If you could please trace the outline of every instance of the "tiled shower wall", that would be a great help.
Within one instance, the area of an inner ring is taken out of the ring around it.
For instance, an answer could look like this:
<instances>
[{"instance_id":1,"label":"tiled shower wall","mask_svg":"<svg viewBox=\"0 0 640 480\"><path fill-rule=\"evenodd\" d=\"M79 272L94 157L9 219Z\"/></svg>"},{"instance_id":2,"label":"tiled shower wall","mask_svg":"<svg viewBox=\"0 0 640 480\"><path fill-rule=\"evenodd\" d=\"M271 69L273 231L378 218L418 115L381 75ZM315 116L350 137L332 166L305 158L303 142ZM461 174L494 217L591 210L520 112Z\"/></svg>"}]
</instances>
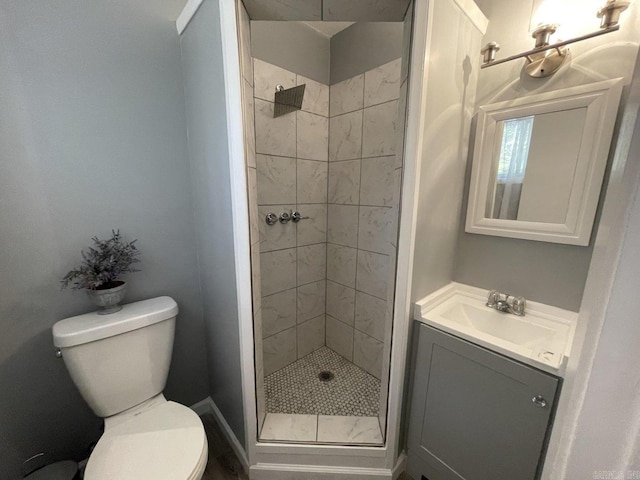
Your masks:
<instances>
[{"instance_id":1,"label":"tiled shower wall","mask_svg":"<svg viewBox=\"0 0 640 480\"><path fill-rule=\"evenodd\" d=\"M254 58L254 81L258 222L260 232L260 269L262 292L262 346L265 376L282 368L325 344L326 256L326 240L329 107L329 88L330 87ZM285 89L302 84L306 85L302 110L273 119L275 85L282 85ZM277 214L296 210L308 218L296 223L268 225L264 220L269 212Z\"/></svg>"},{"instance_id":2,"label":"tiled shower wall","mask_svg":"<svg viewBox=\"0 0 640 480\"><path fill-rule=\"evenodd\" d=\"M384 347L385 341L390 342L391 310L388 305L393 298L393 273L395 269L395 240L397 236L398 202L401 176L402 156L398 155L396 131L401 78L401 58L330 87L330 99L327 260L327 300L326 345L379 379L383 371L383 361L387 356Z\"/></svg>"},{"instance_id":3,"label":"tiled shower wall","mask_svg":"<svg viewBox=\"0 0 640 480\"><path fill-rule=\"evenodd\" d=\"M265 376L280 369L325 344L379 379L383 374L384 341L390 341L391 312L386 300L393 297L392 279L395 266L394 241L397 235L398 203L402 161L398 154L396 129L401 71L400 59L330 87L265 62L254 59L254 79L258 218L260 245L262 340ZM288 88L305 83L303 110L273 119L273 103L276 84ZM267 225L263 218L269 213L281 214L295 209L308 218L298 223Z\"/></svg>"}]
</instances>

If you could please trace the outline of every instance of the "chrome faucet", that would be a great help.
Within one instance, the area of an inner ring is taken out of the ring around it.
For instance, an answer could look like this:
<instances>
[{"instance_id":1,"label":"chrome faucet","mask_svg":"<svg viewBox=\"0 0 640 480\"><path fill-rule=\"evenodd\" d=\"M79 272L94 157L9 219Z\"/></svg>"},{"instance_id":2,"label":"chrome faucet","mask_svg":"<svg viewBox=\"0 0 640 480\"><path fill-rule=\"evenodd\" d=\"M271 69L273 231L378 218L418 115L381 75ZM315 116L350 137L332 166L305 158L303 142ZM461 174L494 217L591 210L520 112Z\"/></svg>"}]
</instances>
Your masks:
<instances>
[{"instance_id":1,"label":"chrome faucet","mask_svg":"<svg viewBox=\"0 0 640 480\"><path fill-rule=\"evenodd\" d=\"M525 316L526 301L525 298L520 296L514 297L508 294L503 294L495 290L491 290L488 294L488 297L486 305L499 311L513 314L519 316Z\"/></svg>"}]
</instances>

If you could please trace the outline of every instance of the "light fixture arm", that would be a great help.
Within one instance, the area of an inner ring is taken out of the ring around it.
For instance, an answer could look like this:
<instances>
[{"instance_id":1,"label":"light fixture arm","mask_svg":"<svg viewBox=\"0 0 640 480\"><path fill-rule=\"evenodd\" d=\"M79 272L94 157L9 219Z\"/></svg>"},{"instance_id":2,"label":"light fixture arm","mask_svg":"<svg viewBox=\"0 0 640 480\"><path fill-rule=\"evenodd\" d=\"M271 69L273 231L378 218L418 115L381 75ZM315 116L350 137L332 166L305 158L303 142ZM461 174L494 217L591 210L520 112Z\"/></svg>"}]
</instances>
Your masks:
<instances>
[{"instance_id":1,"label":"light fixture arm","mask_svg":"<svg viewBox=\"0 0 640 480\"><path fill-rule=\"evenodd\" d=\"M486 44L481 51L483 58L482 68L498 65L520 58L527 58L527 63L524 67L525 72L530 76L539 78L551 75L557 71L570 57L570 51L564 46L619 30L619 21L621 13L627 9L631 2L626 0L607 0L604 6L597 12L596 16L601 19L600 30L567 40L550 44L551 37L556 31L559 25L553 24L541 24L532 32L532 36L535 40L535 45L533 49L499 60L494 59L500 47L497 43L493 42Z\"/></svg>"},{"instance_id":2,"label":"light fixture arm","mask_svg":"<svg viewBox=\"0 0 640 480\"><path fill-rule=\"evenodd\" d=\"M481 68L485 68L504 63L520 58L527 58L528 62L532 62L530 56L539 53L555 49L560 53L560 48L567 45L595 37L610 33L619 30L620 26L616 25L614 26L567 40L544 46L539 47L502 59L482 64Z\"/></svg>"}]
</instances>

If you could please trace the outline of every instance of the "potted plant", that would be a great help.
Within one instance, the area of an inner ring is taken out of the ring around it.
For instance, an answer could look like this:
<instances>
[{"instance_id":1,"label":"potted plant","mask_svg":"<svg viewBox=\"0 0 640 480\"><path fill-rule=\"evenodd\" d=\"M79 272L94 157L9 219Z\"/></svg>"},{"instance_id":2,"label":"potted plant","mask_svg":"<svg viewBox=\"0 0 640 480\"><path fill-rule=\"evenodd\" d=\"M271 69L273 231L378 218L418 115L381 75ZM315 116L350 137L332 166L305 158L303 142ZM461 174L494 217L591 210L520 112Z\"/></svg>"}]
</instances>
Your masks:
<instances>
[{"instance_id":1,"label":"potted plant","mask_svg":"<svg viewBox=\"0 0 640 480\"><path fill-rule=\"evenodd\" d=\"M106 240L101 240L96 237L92 238L94 245L81 253L83 261L77 268L70 271L61 280L62 288L85 289L94 304L103 308L98 314L109 314L119 311L122 307L118 304L123 300L126 290L126 282L120 279L124 273L139 271L131 267L139 261L136 257L140 253L135 244L136 240L129 242L124 241L119 231L112 231L112 237Z\"/></svg>"}]
</instances>

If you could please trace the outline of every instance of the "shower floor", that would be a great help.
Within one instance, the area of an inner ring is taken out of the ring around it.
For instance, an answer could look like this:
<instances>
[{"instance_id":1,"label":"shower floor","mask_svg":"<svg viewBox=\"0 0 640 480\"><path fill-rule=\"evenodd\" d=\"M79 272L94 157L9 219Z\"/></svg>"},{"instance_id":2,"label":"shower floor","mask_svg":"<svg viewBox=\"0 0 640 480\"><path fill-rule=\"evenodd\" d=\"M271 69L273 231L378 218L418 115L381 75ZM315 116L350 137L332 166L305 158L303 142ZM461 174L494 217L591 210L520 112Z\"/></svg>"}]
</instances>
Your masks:
<instances>
[{"instance_id":1,"label":"shower floor","mask_svg":"<svg viewBox=\"0 0 640 480\"><path fill-rule=\"evenodd\" d=\"M362 369L325 346L317 350L282 369L273 373L265 378L266 411L272 413L347 416L359 416L376 417L379 412L380 390L380 381ZM329 381L321 381L318 377L322 371L331 371L335 377Z\"/></svg>"}]
</instances>

